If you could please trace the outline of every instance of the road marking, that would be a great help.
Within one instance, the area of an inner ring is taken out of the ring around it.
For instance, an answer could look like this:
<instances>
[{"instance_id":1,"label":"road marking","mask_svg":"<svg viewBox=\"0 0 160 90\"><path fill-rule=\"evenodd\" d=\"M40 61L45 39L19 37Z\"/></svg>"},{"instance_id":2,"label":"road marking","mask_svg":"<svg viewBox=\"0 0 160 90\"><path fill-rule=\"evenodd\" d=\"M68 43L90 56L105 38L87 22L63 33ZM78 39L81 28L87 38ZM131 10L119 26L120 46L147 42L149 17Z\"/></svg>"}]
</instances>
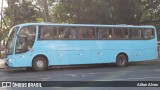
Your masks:
<instances>
[{"instance_id":1,"label":"road marking","mask_svg":"<svg viewBox=\"0 0 160 90\"><path fill-rule=\"evenodd\" d=\"M105 71L107 72L97 72L83 73L75 73L61 74L57 74L51 75L53 74L47 75L33 75L37 73L35 73L23 76L23 74L15 77L12 77L12 75L7 77L0 77L0 80L3 80L9 78L29 78L38 77L42 78L47 77L74 77L72 78L77 77L85 77L95 75L100 75L105 74L110 76L111 75L117 73L117 72L117 71L109 71L110 72ZM148 71L160 72L160 69L148 70L136 70L138 71L134 70L129 70L129 68L124 68L125 69L120 69L122 70L118 71L119 72L126 74L124 73L132 73L137 72L135 73L140 72L150 72ZM119 79L112 79L108 81L126 80L130 80L141 79L145 79L149 78L147 79L152 78L160 78L160 77L150 77L136 78L132 77L134 78ZM6 75L1 73L0 72L0 76L2 75ZM131 69L136 69L134 68L130 68ZM123 70L125 71L122 71Z\"/></svg>"},{"instance_id":2,"label":"road marking","mask_svg":"<svg viewBox=\"0 0 160 90\"><path fill-rule=\"evenodd\" d=\"M117 79L105 80L95 80L98 81L125 81L128 80L126 81L131 80L139 80L146 79L144 80L148 79L159 79L160 77L144 77L142 78L131 78L121 79ZM156 80L158 81L160 80Z\"/></svg>"}]
</instances>

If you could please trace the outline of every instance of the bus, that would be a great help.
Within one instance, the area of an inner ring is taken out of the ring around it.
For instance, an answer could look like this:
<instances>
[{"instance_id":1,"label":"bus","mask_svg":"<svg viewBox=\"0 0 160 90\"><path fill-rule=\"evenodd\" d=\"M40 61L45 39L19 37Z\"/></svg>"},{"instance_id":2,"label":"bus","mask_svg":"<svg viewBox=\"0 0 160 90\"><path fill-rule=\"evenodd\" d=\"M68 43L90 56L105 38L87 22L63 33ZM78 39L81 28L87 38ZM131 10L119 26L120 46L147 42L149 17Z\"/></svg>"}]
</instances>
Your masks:
<instances>
[{"instance_id":1,"label":"bus","mask_svg":"<svg viewBox=\"0 0 160 90\"><path fill-rule=\"evenodd\" d=\"M49 66L66 65L72 65L93 64L110 63L114 63L118 66L122 67L127 65L128 62L142 61L149 60L157 60L158 58L157 43L157 39L156 30L154 26L145 25L141 26L127 25L109 25L87 24L64 24L42 23L23 23L25 24L20 24L13 27L10 31L6 45L6 54L5 63L7 67L20 67L31 68L37 71L41 71L46 70Z\"/></svg>"}]
</instances>

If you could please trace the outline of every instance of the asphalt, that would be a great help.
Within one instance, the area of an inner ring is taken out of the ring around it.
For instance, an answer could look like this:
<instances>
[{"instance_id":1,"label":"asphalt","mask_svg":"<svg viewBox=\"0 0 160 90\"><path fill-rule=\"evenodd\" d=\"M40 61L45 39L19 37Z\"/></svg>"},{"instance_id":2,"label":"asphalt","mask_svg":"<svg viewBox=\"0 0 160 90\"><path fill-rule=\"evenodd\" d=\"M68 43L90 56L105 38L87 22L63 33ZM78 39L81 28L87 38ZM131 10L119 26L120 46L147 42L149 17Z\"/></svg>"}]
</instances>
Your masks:
<instances>
[{"instance_id":1,"label":"asphalt","mask_svg":"<svg viewBox=\"0 0 160 90\"><path fill-rule=\"evenodd\" d=\"M4 59L1 59L0 57L0 69L6 69L5 63ZM156 61L154 60L148 60L150 61L138 62L139 63L149 63L147 62L151 63L154 63ZM159 58L157 62L160 62L160 58Z\"/></svg>"},{"instance_id":2,"label":"asphalt","mask_svg":"<svg viewBox=\"0 0 160 90\"><path fill-rule=\"evenodd\" d=\"M0 81L45 81L141 81L160 81L160 67L159 69L160 63L160 58L158 61L156 60L147 61L130 63L129 64L127 67L115 67L117 66L113 64L113 65L108 64L92 66L93 65L86 67L88 66L81 67L83 66L77 67L67 67L62 68L54 67L42 72L38 72L30 71L25 69L5 70L0 70ZM53 90L160 90L160 87L55 87L47 88L43 87L45 88L29 88L31 90L45 90L43 89L50 90L48 89ZM28 88L4 88L0 88L0 90L18 90L16 89L23 90L28 90ZM3 68L2 66L4 66L4 60L0 60L0 66Z\"/></svg>"}]
</instances>

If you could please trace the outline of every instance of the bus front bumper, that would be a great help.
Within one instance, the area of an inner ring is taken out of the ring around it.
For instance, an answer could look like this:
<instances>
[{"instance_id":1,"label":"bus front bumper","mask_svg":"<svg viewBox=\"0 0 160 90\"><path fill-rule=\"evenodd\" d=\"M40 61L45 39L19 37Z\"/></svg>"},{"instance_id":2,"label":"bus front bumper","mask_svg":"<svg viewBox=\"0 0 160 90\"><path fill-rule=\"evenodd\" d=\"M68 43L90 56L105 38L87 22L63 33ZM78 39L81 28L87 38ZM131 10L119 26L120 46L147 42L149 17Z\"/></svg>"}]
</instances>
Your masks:
<instances>
[{"instance_id":1,"label":"bus front bumper","mask_svg":"<svg viewBox=\"0 0 160 90\"><path fill-rule=\"evenodd\" d=\"M9 59L5 58L5 64L6 68L14 67L13 63L13 59Z\"/></svg>"}]
</instances>

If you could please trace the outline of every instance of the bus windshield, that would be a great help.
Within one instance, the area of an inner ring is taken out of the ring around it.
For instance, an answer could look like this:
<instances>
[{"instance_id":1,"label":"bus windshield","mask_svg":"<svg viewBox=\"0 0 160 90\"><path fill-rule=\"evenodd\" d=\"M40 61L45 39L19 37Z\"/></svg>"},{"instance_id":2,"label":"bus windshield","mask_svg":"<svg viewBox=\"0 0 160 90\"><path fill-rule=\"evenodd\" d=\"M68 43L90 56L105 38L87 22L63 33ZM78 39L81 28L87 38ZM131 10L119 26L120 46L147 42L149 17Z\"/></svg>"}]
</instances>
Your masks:
<instances>
[{"instance_id":1,"label":"bus windshield","mask_svg":"<svg viewBox=\"0 0 160 90\"><path fill-rule=\"evenodd\" d=\"M6 46L6 54L9 55L13 54L14 46L14 40L15 34L19 28L20 27L16 27L12 28L7 41Z\"/></svg>"},{"instance_id":2,"label":"bus windshield","mask_svg":"<svg viewBox=\"0 0 160 90\"><path fill-rule=\"evenodd\" d=\"M17 54L24 53L30 50L32 47L35 41L36 33L36 26L24 26L26 27L22 27L17 37L16 48L15 53Z\"/></svg>"}]
</instances>

